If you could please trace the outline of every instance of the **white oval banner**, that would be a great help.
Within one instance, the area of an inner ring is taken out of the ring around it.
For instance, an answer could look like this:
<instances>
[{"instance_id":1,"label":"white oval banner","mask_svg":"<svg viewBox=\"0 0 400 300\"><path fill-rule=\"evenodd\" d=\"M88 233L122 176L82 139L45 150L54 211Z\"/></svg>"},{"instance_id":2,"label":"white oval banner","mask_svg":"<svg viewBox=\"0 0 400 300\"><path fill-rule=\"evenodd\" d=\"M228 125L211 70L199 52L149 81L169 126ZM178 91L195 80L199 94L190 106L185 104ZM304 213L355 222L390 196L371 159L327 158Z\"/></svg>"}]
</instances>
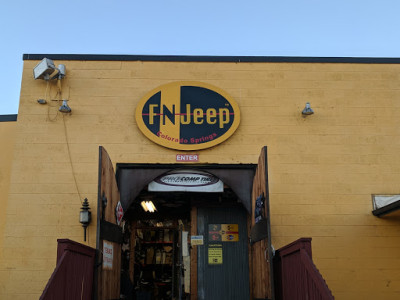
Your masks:
<instances>
[{"instance_id":1,"label":"white oval banner","mask_svg":"<svg viewBox=\"0 0 400 300\"><path fill-rule=\"evenodd\" d=\"M223 182L213 175L208 173L195 170L182 170L178 171L175 171L162 175L158 177L148 185L148 191L159 192L181 191L194 192L223 192Z\"/></svg>"}]
</instances>

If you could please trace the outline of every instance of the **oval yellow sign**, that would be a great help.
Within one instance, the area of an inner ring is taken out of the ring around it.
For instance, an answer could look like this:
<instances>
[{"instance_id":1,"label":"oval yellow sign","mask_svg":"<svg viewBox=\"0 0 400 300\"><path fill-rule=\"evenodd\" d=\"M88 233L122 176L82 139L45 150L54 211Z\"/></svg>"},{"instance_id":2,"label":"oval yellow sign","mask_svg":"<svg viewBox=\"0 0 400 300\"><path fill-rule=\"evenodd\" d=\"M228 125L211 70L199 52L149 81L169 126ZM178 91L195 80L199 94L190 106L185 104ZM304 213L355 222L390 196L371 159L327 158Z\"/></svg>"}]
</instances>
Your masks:
<instances>
[{"instance_id":1,"label":"oval yellow sign","mask_svg":"<svg viewBox=\"0 0 400 300\"><path fill-rule=\"evenodd\" d=\"M240 111L238 105L227 93L220 89L206 83L185 81L186 82L175 82L163 85L147 93L140 101L136 109L135 116L137 124L139 128L145 136L154 142L165 147L180 150L196 150L208 148L223 142L233 134L239 125L240 121Z\"/></svg>"}]
</instances>

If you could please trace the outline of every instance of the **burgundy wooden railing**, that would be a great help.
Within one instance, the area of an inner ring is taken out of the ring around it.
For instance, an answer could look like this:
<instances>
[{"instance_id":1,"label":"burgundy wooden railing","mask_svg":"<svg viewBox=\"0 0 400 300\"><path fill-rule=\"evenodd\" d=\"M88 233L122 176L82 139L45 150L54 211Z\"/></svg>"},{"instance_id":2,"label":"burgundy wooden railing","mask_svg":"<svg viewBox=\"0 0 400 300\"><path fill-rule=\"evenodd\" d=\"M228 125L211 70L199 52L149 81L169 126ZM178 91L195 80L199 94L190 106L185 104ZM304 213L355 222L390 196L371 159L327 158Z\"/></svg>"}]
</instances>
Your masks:
<instances>
[{"instance_id":1,"label":"burgundy wooden railing","mask_svg":"<svg viewBox=\"0 0 400 300\"><path fill-rule=\"evenodd\" d=\"M275 295L277 300L332 300L334 298L325 281L320 273L312 261L311 242L311 238L302 238L295 241L290 244L279 249L275 253L274 261L275 283Z\"/></svg>"},{"instance_id":2,"label":"burgundy wooden railing","mask_svg":"<svg viewBox=\"0 0 400 300\"><path fill-rule=\"evenodd\" d=\"M58 239L57 257L57 265L46 286L39 300L90 300L92 297L93 273L95 257L95 249L67 239Z\"/></svg>"}]
</instances>

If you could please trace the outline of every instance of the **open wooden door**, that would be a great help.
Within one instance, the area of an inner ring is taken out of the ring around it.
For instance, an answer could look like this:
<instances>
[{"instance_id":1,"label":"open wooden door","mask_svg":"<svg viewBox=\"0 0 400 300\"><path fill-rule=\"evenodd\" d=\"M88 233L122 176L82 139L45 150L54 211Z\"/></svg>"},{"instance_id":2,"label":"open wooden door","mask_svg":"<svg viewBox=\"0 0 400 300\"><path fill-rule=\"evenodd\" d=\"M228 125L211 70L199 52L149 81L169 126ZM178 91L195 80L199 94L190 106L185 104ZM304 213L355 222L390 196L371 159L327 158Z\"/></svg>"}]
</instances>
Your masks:
<instances>
[{"instance_id":1,"label":"open wooden door","mask_svg":"<svg viewBox=\"0 0 400 300\"><path fill-rule=\"evenodd\" d=\"M177 278L177 286L176 293L173 292L172 298L173 296L173 299L175 295L176 299L183 299L183 285L184 277L183 279L184 272L183 267L184 269L183 256L183 232L181 226L180 226L179 230L177 233L178 242L177 246L177 259L175 265L172 272L176 273L176 276L172 276Z\"/></svg>"},{"instance_id":2,"label":"open wooden door","mask_svg":"<svg viewBox=\"0 0 400 300\"><path fill-rule=\"evenodd\" d=\"M275 299L274 294L272 257L271 236L270 224L269 203L268 177L267 160L267 147L263 147L259 159L253 183L252 194L252 210L250 224L251 231L250 236L251 241L250 246L250 281L251 299Z\"/></svg>"},{"instance_id":3,"label":"open wooden door","mask_svg":"<svg viewBox=\"0 0 400 300\"><path fill-rule=\"evenodd\" d=\"M104 148L100 145L99 150L99 177L98 196L97 219L97 235L96 248L97 248L95 280L95 289L94 294L96 300L109 300L120 299L120 283L121 261L121 254L122 232L121 228L117 223L116 208L120 200L120 196L112 163L108 154Z\"/></svg>"}]
</instances>

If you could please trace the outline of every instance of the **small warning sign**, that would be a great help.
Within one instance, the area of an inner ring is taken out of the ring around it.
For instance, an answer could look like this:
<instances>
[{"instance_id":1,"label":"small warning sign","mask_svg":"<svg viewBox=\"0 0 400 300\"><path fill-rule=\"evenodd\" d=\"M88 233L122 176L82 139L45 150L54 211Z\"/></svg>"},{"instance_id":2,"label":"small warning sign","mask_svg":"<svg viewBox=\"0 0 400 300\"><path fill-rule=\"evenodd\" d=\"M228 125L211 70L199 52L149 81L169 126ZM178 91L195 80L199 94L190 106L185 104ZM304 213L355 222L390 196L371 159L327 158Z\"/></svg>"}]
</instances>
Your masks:
<instances>
[{"instance_id":1,"label":"small warning sign","mask_svg":"<svg viewBox=\"0 0 400 300\"><path fill-rule=\"evenodd\" d=\"M198 235L196 236L192 235L191 238L191 244L192 246L197 245L202 245L204 244L203 235Z\"/></svg>"},{"instance_id":2,"label":"small warning sign","mask_svg":"<svg viewBox=\"0 0 400 300\"><path fill-rule=\"evenodd\" d=\"M103 269L107 269L109 270L113 269L113 244L109 243L108 243L105 241L103 241L103 263L102 265Z\"/></svg>"},{"instance_id":3,"label":"small warning sign","mask_svg":"<svg viewBox=\"0 0 400 300\"><path fill-rule=\"evenodd\" d=\"M214 245L209 245L208 252L208 264L213 265L218 265L223 263L223 257L222 244L212 244Z\"/></svg>"},{"instance_id":4,"label":"small warning sign","mask_svg":"<svg viewBox=\"0 0 400 300\"><path fill-rule=\"evenodd\" d=\"M124 214L122 206L120 201L118 201L116 208L116 217L117 223L119 226L121 222Z\"/></svg>"},{"instance_id":5,"label":"small warning sign","mask_svg":"<svg viewBox=\"0 0 400 300\"><path fill-rule=\"evenodd\" d=\"M209 224L209 241L214 241L214 242L218 241L229 242L235 242L239 241L239 239L238 224Z\"/></svg>"}]
</instances>

